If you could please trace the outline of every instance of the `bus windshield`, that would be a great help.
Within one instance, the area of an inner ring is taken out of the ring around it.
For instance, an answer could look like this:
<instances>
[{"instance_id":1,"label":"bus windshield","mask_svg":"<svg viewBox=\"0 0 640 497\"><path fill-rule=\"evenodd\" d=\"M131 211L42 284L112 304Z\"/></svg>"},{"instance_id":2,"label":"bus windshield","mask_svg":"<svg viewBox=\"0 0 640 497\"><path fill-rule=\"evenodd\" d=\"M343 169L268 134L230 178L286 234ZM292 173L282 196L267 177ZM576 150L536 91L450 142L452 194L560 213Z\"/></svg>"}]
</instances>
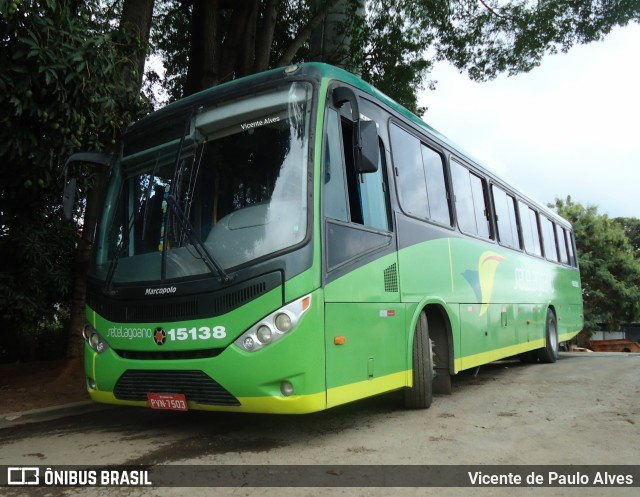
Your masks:
<instances>
[{"instance_id":1,"label":"bus windshield","mask_svg":"<svg viewBox=\"0 0 640 497\"><path fill-rule=\"evenodd\" d=\"M178 119L174 116L138 132L134 130L124 137L120 156L113 168L102 216L99 220L91 269L92 275L109 283L147 281L191 277L215 272L214 267L227 270L296 245L304 239L307 231L307 183L308 151L312 88L309 83L295 82L242 98L198 109Z\"/></svg>"}]
</instances>

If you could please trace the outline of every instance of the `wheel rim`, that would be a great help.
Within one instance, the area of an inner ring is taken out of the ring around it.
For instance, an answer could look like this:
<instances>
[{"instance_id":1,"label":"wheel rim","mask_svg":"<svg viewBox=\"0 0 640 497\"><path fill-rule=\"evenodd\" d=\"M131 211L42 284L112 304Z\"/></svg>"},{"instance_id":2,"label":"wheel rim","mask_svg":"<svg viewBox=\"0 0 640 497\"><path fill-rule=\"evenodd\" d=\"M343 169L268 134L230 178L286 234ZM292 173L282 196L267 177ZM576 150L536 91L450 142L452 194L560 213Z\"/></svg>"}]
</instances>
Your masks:
<instances>
[{"instance_id":1,"label":"wheel rim","mask_svg":"<svg viewBox=\"0 0 640 497\"><path fill-rule=\"evenodd\" d=\"M555 357L559 356L558 355L558 341L557 328L555 320L551 317L549 321L549 340L552 352Z\"/></svg>"}]
</instances>

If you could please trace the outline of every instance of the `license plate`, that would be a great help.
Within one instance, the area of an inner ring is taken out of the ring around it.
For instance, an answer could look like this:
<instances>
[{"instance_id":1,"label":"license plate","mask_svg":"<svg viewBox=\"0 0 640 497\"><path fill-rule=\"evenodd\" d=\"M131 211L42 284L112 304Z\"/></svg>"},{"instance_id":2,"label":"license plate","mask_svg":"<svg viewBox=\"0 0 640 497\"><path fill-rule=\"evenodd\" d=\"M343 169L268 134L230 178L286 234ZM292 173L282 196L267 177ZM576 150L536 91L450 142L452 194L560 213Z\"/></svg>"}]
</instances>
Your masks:
<instances>
[{"instance_id":1,"label":"license plate","mask_svg":"<svg viewBox=\"0 0 640 497\"><path fill-rule=\"evenodd\" d=\"M154 409L184 411L188 410L186 398L184 394L149 393L147 395L150 407Z\"/></svg>"}]
</instances>

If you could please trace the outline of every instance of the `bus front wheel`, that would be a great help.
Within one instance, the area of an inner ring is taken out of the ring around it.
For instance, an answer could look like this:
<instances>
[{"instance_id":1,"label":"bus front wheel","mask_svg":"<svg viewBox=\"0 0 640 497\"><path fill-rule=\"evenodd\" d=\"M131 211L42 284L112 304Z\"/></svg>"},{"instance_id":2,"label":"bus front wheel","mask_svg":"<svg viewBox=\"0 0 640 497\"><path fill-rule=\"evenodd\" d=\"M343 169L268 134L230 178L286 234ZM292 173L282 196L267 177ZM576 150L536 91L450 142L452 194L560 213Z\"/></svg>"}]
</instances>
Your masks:
<instances>
[{"instance_id":1,"label":"bus front wheel","mask_svg":"<svg viewBox=\"0 0 640 497\"><path fill-rule=\"evenodd\" d=\"M547 309L546 324L546 340L545 347L538 350L538 357L541 363L555 363L558 357L559 350L558 333L556 316L551 309Z\"/></svg>"},{"instance_id":2,"label":"bus front wheel","mask_svg":"<svg viewBox=\"0 0 640 497\"><path fill-rule=\"evenodd\" d=\"M426 315L421 313L415 328L413 344L413 365L412 369L413 383L412 387L406 388L404 392L404 404L406 408L413 409L425 409L431 406L433 394L433 358L431 342L429 338L428 323Z\"/></svg>"}]
</instances>

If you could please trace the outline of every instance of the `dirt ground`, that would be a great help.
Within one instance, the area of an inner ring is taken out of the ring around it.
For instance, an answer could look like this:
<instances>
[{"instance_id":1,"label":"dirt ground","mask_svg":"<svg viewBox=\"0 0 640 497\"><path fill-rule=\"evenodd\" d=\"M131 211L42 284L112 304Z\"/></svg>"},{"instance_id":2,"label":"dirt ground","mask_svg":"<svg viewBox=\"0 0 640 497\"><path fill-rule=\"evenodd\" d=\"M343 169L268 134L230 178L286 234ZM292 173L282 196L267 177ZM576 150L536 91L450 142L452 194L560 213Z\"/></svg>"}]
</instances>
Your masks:
<instances>
[{"instance_id":1,"label":"dirt ground","mask_svg":"<svg viewBox=\"0 0 640 497\"><path fill-rule=\"evenodd\" d=\"M203 469L205 477L210 468L247 465L372 465L464 465L488 472L494 466L534 466L531 471L576 473L569 467L585 465L610 474L634 473L633 485L580 487L570 484L553 487L471 488L465 472L457 487L360 488L356 487L245 487L244 472L238 475L238 486L214 488L217 496L250 497L380 497L473 496L500 497L528 496L568 497L637 496L640 476L637 472L640 434L640 353L580 353L561 353L557 364L523 364L518 361L503 361L455 376L452 395L436 397L430 410L404 410L399 391L303 416L245 414L198 411L173 412L139 408L117 407L95 411L89 416L79 415L0 429L0 465L115 465L157 468L160 478L166 465ZM0 393L7 405L17 407L15 392L29 383L36 388L31 396L63 402L56 390L85 396L79 385L83 375L62 364L25 365L21 373L12 374L16 384L8 389L7 368L0 367L6 387ZM19 497L45 495L75 497L173 496L204 497L213 493L206 485L198 489L194 476L181 473L174 478L190 487L47 489L35 487L27 492L20 488L0 490L3 495Z\"/></svg>"},{"instance_id":2,"label":"dirt ground","mask_svg":"<svg viewBox=\"0 0 640 497\"><path fill-rule=\"evenodd\" d=\"M0 414L19 412L82 401L90 400L85 386L82 360L60 360L58 361L42 361L12 364L0 364Z\"/></svg>"}]
</instances>

